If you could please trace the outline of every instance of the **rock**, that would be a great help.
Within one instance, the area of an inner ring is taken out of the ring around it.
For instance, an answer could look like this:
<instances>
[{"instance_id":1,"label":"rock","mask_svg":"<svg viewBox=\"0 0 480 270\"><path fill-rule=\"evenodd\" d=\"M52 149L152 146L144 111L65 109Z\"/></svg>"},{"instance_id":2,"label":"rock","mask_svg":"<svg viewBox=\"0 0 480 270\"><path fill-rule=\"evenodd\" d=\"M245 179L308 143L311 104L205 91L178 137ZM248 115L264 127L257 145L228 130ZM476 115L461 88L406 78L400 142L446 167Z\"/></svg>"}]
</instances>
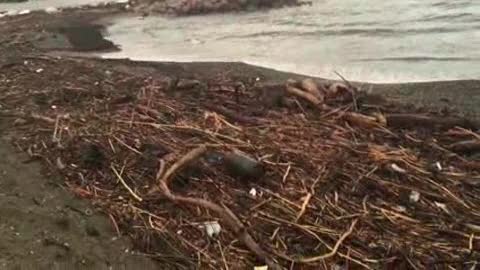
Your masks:
<instances>
[{"instance_id":1,"label":"rock","mask_svg":"<svg viewBox=\"0 0 480 270\"><path fill-rule=\"evenodd\" d=\"M265 173L264 167L261 163L249 156L243 153L236 151L224 155L224 165L228 173L233 177L239 179L248 181L252 181L260 179Z\"/></svg>"}]
</instances>

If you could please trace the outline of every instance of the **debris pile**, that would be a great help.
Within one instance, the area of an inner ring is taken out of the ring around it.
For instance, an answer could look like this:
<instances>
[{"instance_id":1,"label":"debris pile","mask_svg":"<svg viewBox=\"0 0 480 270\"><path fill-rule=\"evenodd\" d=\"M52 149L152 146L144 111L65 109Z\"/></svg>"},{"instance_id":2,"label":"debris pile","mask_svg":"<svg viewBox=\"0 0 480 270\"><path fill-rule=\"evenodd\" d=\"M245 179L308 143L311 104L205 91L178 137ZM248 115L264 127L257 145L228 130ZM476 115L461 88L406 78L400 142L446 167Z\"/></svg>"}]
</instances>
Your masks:
<instances>
[{"instance_id":1,"label":"debris pile","mask_svg":"<svg viewBox=\"0 0 480 270\"><path fill-rule=\"evenodd\" d=\"M12 116L17 135L15 143L35 158L43 159L50 173L59 173L65 177L65 185L78 196L89 199L109 216L118 234L128 234L136 241L137 249L176 269L329 269L421 269L474 268L480 256L480 138L477 122L425 112L408 112L403 106L386 103L370 103L371 97L346 81L321 83L311 79L268 85L227 79L222 74L210 80L165 77L126 73L95 62L67 60L61 65L52 60L36 59L29 64L11 67L0 75L2 114Z\"/></svg>"}]
</instances>

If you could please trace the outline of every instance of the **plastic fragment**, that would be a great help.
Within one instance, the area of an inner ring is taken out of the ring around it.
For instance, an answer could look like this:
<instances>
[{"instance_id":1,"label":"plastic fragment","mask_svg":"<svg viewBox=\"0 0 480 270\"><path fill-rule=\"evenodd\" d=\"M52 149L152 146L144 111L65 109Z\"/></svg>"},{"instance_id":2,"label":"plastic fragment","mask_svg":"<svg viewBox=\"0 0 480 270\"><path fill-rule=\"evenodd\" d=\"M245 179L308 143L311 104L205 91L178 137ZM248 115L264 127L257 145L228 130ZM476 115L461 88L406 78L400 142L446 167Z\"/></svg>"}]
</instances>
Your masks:
<instances>
[{"instance_id":1,"label":"plastic fragment","mask_svg":"<svg viewBox=\"0 0 480 270\"><path fill-rule=\"evenodd\" d=\"M209 237L215 237L219 235L221 231L221 227L219 223L216 221L211 221L213 222L208 222L204 223L205 229Z\"/></svg>"},{"instance_id":2,"label":"plastic fragment","mask_svg":"<svg viewBox=\"0 0 480 270\"><path fill-rule=\"evenodd\" d=\"M63 162L59 156L56 160L56 165L58 169L63 170L67 167L66 166Z\"/></svg>"},{"instance_id":3,"label":"plastic fragment","mask_svg":"<svg viewBox=\"0 0 480 270\"><path fill-rule=\"evenodd\" d=\"M438 202L434 202L436 206L448 214L450 214L449 210L447 208L446 204Z\"/></svg>"},{"instance_id":4,"label":"plastic fragment","mask_svg":"<svg viewBox=\"0 0 480 270\"><path fill-rule=\"evenodd\" d=\"M404 169L398 166L397 164L393 163L391 164L391 168L395 171L399 173L405 174L407 171Z\"/></svg>"},{"instance_id":5,"label":"plastic fragment","mask_svg":"<svg viewBox=\"0 0 480 270\"><path fill-rule=\"evenodd\" d=\"M417 191L413 190L413 192L412 190L409 197L410 201L410 202L415 203L419 201L420 197L420 193Z\"/></svg>"}]
</instances>

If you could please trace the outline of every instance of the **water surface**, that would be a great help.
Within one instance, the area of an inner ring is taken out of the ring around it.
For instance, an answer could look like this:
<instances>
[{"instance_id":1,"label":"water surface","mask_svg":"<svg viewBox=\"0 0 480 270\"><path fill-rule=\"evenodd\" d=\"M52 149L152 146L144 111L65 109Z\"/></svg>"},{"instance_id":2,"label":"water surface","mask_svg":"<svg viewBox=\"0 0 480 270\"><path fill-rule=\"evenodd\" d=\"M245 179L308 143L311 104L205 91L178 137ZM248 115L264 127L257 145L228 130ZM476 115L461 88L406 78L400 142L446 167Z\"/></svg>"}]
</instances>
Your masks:
<instances>
[{"instance_id":1,"label":"water surface","mask_svg":"<svg viewBox=\"0 0 480 270\"><path fill-rule=\"evenodd\" d=\"M336 79L335 70L352 80L379 82L393 82L468 79L480 79L480 0L408 0L396 1L374 0L313 0L313 6L238 14L207 15L181 18L170 18L154 16L145 18L135 17L116 18L108 28L108 38L123 47L121 52L108 54L103 57L166 61L242 61L283 70ZM101 0L33 0L19 4L0 4L0 11L43 9L47 7L65 7L106 2Z\"/></svg>"},{"instance_id":2,"label":"water surface","mask_svg":"<svg viewBox=\"0 0 480 270\"><path fill-rule=\"evenodd\" d=\"M314 0L313 6L249 13L200 16L181 18L150 17L144 18L133 17L116 19L113 25L108 28L109 38L122 46L122 52L105 55L108 57L126 57L143 60L193 61L242 61L283 70L333 78L335 70L352 80L379 82L394 82L463 79L480 79L480 1L472 0L409 0L395 1L373 0L366 1L354 0Z\"/></svg>"}]
</instances>

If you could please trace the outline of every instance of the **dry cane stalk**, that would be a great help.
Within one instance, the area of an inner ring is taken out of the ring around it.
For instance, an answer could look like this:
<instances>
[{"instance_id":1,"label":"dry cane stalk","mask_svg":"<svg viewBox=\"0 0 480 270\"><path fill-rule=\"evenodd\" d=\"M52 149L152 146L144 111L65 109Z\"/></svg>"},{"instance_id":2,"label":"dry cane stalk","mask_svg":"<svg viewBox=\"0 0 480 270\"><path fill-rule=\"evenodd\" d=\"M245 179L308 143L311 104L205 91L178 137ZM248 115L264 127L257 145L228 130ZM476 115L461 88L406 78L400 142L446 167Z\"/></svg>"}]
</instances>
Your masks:
<instances>
[{"instance_id":1,"label":"dry cane stalk","mask_svg":"<svg viewBox=\"0 0 480 270\"><path fill-rule=\"evenodd\" d=\"M262 260L268 265L270 269L276 270L280 270L283 268L275 262L268 253L265 252L255 241L241 222L229 208L222 206L201 198L187 197L173 194L168 186L176 172L191 162L197 159L207 151L207 147L204 145L192 150L170 167L164 174L160 172L157 176L157 179L160 191L170 200L175 203L179 204L183 203L202 207L214 212L232 229L237 236L258 258Z\"/></svg>"}]
</instances>

